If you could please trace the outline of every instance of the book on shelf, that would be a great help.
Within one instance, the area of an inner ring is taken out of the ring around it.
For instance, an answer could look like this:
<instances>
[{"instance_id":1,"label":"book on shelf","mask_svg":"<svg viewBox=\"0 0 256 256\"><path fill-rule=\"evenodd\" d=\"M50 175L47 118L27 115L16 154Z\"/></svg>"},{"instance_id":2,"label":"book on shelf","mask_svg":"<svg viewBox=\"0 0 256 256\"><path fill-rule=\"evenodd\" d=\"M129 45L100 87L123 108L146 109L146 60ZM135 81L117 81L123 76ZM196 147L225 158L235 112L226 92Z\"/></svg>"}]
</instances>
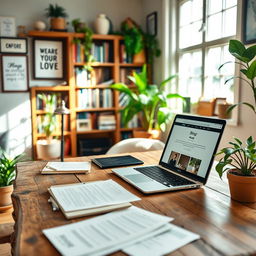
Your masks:
<instances>
[{"instance_id":1,"label":"book on shelf","mask_svg":"<svg viewBox=\"0 0 256 256\"><path fill-rule=\"evenodd\" d=\"M102 130L106 130L115 129L116 127L116 122L115 115L111 114L107 114L104 113L100 114L99 113L98 120L98 129Z\"/></svg>"},{"instance_id":2,"label":"book on shelf","mask_svg":"<svg viewBox=\"0 0 256 256\"><path fill-rule=\"evenodd\" d=\"M73 61L77 63L83 63L85 61L84 46L83 44L77 43L78 44L73 44Z\"/></svg>"},{"instance_id":3,"label":"book on shelf","mask_svg":"<svg viewBox=\"0 0 256 256\"><path fill-rule=\"evenodd\" d=\"M86 70L85 68L77 67L76 66L75 71L76 85L79 87L87 86L91 86L91 76L90 71Z\"/></svg>"},{"instance_id":4,"label":"book on shelf","mask_svg":"<svg viewBox=\"0 0 256 256\"><path fill-rule=\"evenodd\" d=\"M48 162L45 167L41 170L41 174L68 174L79 173L83 174L88 173L90 172L91 164L90 162Z\"/></svg>"},{"instance_id":5,"label":"book on shelf","mask_svg":"<svg viewBox=\"0 0 256 256\"><path fill-rule=\"evenodd\" d=\"M107 212L131 206L130 202L137 201L141 199L134 195L125 189L117 183L110 179L111 180L95 181L96 182L79 183L60 185L51 186L48 190L51 196L58 206L66 218L69 219L84 216L93 215L105 212Z\"/></svg>"},{"instance_id":6,"label":"book on shelf","mask_svg":"<svg viewBox=\"0 0 256 256\"><path fill-rule=\"evenodd\" d=\"M95 61L97 62L104 63L111 62L112 60L111 55L112 57L111 50L112 52L112 47L109 41L102 41L98 42L93 42L92 46L92 50L91 51Z\"/></svg>"}]
</instances>

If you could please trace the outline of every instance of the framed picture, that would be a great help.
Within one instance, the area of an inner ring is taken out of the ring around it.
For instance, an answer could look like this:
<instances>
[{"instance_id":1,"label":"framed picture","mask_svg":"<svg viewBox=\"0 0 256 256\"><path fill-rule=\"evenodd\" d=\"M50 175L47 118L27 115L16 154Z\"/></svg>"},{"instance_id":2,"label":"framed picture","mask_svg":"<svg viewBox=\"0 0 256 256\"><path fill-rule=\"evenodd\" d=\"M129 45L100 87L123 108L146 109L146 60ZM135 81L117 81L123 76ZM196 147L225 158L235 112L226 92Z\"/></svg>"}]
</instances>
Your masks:
<instances>
[{"instance_id":1,"label":"framed picture","mask_svg":"<svg viewBox=\"0 0 256 256\"><path fill-rule=\"evenodd\" d=\"M77 119L76 122L77 122L77 126L76 127L78 132L87 131L92 129L91 122L91 120L89 119Z\"/></svg>"},{"instance_id":2,"label":"framed picture","mask_svg":"<svg viewBox=\"0 0 256 256\"><path fill-rule=\"evenodd\" d=\"M146 29L148 34L155 36L157 35L157 12L153 12L148 15L147 14L146 21Z\"/></svg>"},{"instance_id":3,"label":"framed picture","mask_svg":"<svg viewBox=\"0 0 256 256\"><path fill-rule=\"evenodd\" d=\"M248 44L256 42L256 0L244 0L243 3L243 40L245 44Z\"/></svg>"},{"instance_id":4,"label":"framed picture","mask_svg":"<svg viewBox=\"0 0 256 256\"><path fill-rule=\"evenodd\" d=\"M0 53L11 53L26 54L27 52L27 39L25 38L10 38L0 37Z\"/></svg>"},{"instance_id":5,"label":"framed picture","mask_svg":"<svg viewBox=\"0 0 256 256\"><path fill-rule=\"evenodd\" d=\"M33 68L34 68L33 72L34 78L39 80L41 79L60 80L64 79L64 41L60 39L55 40L51 39L34 39L33 43L34 63Z\"/></svg>"},{"instance_id":6,"label":"framed picture","mask_svg":"<svg viewBox=\"0 0 256 256\"><path fill-rule=\"evenodd\" d=\"M16 26L15 17L10 17L0 16L0 36L3 37L16 37Z\"/></svg>"},{"instance_id":7,"label":"framed picture","mask_svg":"<svg viewBox=\"0 0 256 256\"><path fill-rule=\"evenodd\" d=\"M1 61L2 83L2 91L5 92L19 92L28 91L28 73L27 56L25 55L2 55L1 57Z\"/></svg>"}]
</instances>

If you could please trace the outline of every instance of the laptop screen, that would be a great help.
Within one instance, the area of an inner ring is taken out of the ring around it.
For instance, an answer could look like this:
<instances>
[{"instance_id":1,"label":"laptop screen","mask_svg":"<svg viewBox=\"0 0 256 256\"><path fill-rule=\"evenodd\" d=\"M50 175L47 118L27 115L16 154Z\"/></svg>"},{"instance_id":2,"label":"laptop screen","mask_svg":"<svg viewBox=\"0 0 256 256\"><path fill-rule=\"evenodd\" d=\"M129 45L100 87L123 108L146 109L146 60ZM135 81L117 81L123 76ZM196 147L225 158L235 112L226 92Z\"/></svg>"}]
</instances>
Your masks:
<instances>
[{"instance_id":1,"label":"laptop screen","mask_svg":"<svg viewBox=\"0 0 256 256\"><path fill-rule=\"evenodd\" d=\"M175 119L164 149L160 162L164 167L201 182L205 183L209 174L212 163L223 131L226 123L224 120L210 118L181 115L177 115Z\"/></svg>"}]
</instances>

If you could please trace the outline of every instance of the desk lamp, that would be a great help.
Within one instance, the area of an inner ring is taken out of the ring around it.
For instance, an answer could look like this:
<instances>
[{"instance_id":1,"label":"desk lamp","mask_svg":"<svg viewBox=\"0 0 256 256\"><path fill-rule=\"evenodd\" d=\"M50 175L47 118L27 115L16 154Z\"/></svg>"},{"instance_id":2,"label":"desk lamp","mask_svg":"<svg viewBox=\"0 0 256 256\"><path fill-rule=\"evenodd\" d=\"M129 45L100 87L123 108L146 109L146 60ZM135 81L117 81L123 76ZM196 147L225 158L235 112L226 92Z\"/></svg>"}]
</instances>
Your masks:
<instances>
[{"instance_id":1,"label":"desk lamp","mask_svg":"<svg viewBox=\"0 0 256 256\"><path fill-rule=\"evenodd\" d=\"M62 106L60 106L55 109L54 114L59 115L61 115L61 162L65 161L64 160L64 115L65 115L70 113L69 109L65 107L65 102L66 101L62 100L61 105Z\"/></svg>"}]
</instances>

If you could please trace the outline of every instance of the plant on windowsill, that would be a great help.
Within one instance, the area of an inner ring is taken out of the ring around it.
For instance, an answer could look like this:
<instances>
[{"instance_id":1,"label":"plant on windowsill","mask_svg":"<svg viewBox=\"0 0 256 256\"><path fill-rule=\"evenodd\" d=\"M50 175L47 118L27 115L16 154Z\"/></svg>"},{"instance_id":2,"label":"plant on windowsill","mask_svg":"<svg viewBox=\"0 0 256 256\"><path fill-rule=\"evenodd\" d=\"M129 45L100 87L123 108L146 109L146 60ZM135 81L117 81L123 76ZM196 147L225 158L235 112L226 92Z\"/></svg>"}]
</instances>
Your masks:
<instances>
[{"instance_id":1,"label":"plant on windowsill","mask_svg":"<svg viewBox=\"0 0 256 256\"><path fill-rule=\"evenodd\" d=\"M60 156L60 140L55 139L54 140L52 135L53 133L56 129L57 125L57 121L56 116L54 113L54 111L57 105L57 98L56 94L38 94L37 96L43 101L45 105L45 109L46 113L45 113L41 127L46 138L47 139L41 139L37 141L37 157L40 159L52 159L59 158Z\"/></svg>"},{"instance_id":2,"label":"plant on windowsill","mask_svg":"<svg viewBox=\"0 0 256 256\"><path fill-rule=\"evenodd\" d=\"M223 148L218 154L224 154L224 155L216 166L216 170L221 178L223 174L226 170L232 199L243 202L256 202L256 143L251 136L247 139L245 147L240 139L234 138L235 142L229 142L232 147ZM229 45L229 51L236 59L235 63L240 64L242 68L240 70L243 76L233 77L224 82L227 83L231 79L238 78L245 82L251 89L254 97L254 103L244 102L236 103L229 107L228 112L232 111L236 107L242 104L248 107L256 114L256 87L254 81L256 74L256 60L254 60L256 53L256 45L246 48L239 40L230 40ZM220 68L224 65L231 62L225 62Z\"/></svg>"},{"instance_id":3,"label":"plant on windowsill","mask_svg":"<svg viewBox=\"0 0 256 256\"><path fill-rule=\"evenodd\" d=\"M11 207L12 203L11 199L11 195L13 190L13 182L16 176L16 170L15 168L17 163L22 160L23 154L18 155L12 159L12 158L8 157L4 152L1 152L0 161L0 210L2 209L6 209L6 210Z\"/></svg>"},{"instance_id":4,"label":"plant on windowsill","mask_svg":"<svg viewBox=\"0 0 256 256\"><path fill-rule=\"evenodd\" d=\"M62 7L57 4L53 5L54 4L49 4L48 8L45 9L46 13L45 12L46 17L50 18L50 26L51 30L58 31L65 31L66 29L66 22L65 18L68 17L65 8Z\"/></svg>"},{"instance_id":5,"label":"plant on windowsill","mask_svg":"<svg viewBox=\"0 0 256 256\"><path fill-rule=\"evenodd\" d=\"M155 129L164 131L172 115L170 107L168 107L167 103L168 99L184 99L180 94L166 93L165 91L165 87L167 83L176 77L176 75L171 76L162 82L158 85L153 84L149 84L147 76L147 72L146 65L144 65L141 73L133 72L132 76L128 76L129 80L134 84L136 88L131 87L126 85L122 83L117 83L110 86L110 88L114 89L126 95L128 100L127 105L121 110L121 114L122 122L126 128L128 124L136 114L141 114L142 118L142 125L144 130L149 132Z\"/></svg>"}]
</instances>

